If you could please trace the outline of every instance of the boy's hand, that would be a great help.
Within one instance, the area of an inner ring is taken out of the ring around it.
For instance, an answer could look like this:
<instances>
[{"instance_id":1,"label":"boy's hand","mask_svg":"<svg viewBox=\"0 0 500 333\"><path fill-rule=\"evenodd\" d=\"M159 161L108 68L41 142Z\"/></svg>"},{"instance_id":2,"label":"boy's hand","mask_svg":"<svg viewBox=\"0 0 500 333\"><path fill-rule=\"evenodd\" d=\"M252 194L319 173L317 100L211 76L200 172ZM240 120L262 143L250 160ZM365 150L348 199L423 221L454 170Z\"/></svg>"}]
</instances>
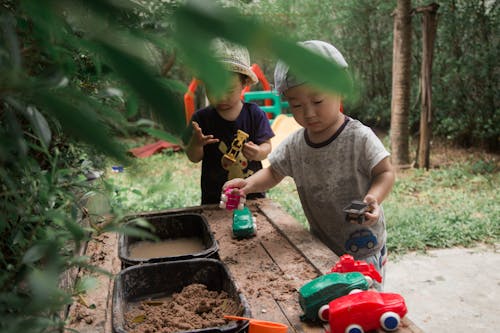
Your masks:
<instances>
[{"instance_id":1,"label":"boy's hand","mask_svg":"<svg viewBox=\"0 0 500 333\"><path fill-rule=\"evenodd\" d=\"M256 144L251 141L247 141L243 146L242 152L243 154L248 160L258 161L261 159L259 159L261 151L259 145Z\"/></svg>"},{"instance_id":2,"label":"boy's hand","mask_svg":"<svg viewBox=\"0 0 500 333\"><path fill-rule=\"evenodd\" d=\"M245 179L240 178L236 178L231 180L230 180L223 184L222 191L223 193L228 187L232 187L233 188L233 192L234 194L236 190L241 197L246 197L246 193L245 188L247 187L248 183Z\"/></svg>"},{"instance_id":3,"label":"boy's hand","mask_svg":"<svg viewBox=\"0 0 500 333\"><path fill-rule=\"evenodd\" d=\"M213 137L215 136L211 135L204 135L201 128L197 122L194 121L192 122L193 128L192 140L193 144L200 146L205 146L205 145L219 142L219 139Z\"/></svg>"},{"instance_id":4,"label":"boy's hand","mask_svg":"<svg viewBox=\"0 0 500 333\"><path fill-rule=\"evenodd\" d=\"M362 200L370 206L370 210L365 213L365 221L363 225L369 226L373 225L378 222L380 214L380 207L375 196L369 194Z\"/></svg>"}]
</instances>

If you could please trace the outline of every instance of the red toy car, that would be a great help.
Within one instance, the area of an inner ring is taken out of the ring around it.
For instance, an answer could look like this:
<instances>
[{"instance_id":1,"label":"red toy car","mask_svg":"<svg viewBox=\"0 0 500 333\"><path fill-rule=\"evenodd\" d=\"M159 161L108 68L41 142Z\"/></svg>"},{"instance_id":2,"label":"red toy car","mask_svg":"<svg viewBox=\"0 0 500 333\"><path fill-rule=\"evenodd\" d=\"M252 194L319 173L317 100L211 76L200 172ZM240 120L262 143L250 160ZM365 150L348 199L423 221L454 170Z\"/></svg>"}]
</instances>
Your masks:
<instances>
[{"instance_id":1,"label":"red toy car","mask_svg":"<svg viewBox=\"0 0 500 333\"><path fill-rule=\"evenodd\" d=\"M238 193L233 193L234 188L230 187L231 188L227 188L221 196L221 200L219 206L224 209L231 210L237 209L240 210L244 209L245 197L240 196Z\"/></svg>"},{"instance_id":2,"label":"red toy car","mask_svg":"<svg viewBox=\"0 0 500 333\"><path fill-rule=\"evenodd\" d=\"M331 272L345 273L352 272L360 272L364 275L380 283L382 282L382 278L379 272L375 268L373 264L369 264L364 261L354 260L353 256L347 254L341 256L339 260L334 266L331 270Z\"/></svg>"},{"instance_id":3,"label":"red toy car","mask_svg":"<svg viewBox=\"0 0 500 333\"><path fill-rule=\"evenodd\" d=\"M367 291L362 291L337 298L329 303L328 308L325 308L320 314L321 319L328 320L328 325L325 326L328 333L362 333L381 328L386 331L397 331L401 318L405 316L407 312L407 308L404 300L401 295L393 293L385 293L369 290Z\"/></svg>"}]
</instances>

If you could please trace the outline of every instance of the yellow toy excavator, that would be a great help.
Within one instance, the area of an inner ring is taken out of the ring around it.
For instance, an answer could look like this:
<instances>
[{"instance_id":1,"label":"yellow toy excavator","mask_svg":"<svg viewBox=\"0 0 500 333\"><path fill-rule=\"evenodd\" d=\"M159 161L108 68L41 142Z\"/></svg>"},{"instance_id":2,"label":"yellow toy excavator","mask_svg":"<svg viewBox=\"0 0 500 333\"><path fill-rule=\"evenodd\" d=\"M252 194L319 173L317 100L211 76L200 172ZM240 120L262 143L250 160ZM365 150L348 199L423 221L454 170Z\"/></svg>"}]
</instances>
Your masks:
<instances>
[{"instance_id":1,"label":"yellow toy excavator","mask_svg":"<svg viewBox=\"0 0 500 333\"><path fill-rule=\"evenodd\" d=\"M243 147L243 145L245 141L249 136L247 133L241 130L238 130L236 136L233 140L231 146L226 154L224 154L224 157L233 162L236 162L236 160Z\"/></svg>"}]
</instances>

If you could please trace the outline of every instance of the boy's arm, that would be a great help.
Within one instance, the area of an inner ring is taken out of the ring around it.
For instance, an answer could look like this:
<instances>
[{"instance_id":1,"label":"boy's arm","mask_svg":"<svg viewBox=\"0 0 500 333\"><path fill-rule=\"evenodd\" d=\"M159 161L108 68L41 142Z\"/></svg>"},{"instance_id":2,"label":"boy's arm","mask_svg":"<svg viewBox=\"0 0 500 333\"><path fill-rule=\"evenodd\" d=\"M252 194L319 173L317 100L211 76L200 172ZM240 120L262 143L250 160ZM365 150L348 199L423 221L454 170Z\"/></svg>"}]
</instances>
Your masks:
<instances>
[{"instance_id":1,"label":"boy's arm","mask_svg":"<svg viewBox=\"0 0 500 333\"><path fill-rule=\"evenodd\" d=\"M223 190L229 187L239 188L240 194L245 196L250 193L263 192L277 185L284 177L272 169L272 167L268 167L260 170L251 176L245 179L238 178L230 180L223 185Z\"/></svg>"},{"instance_id":2,"label":"boy's arm","mask_svg":"<svg viewBox=\"0 0 500 333\"><path fill-rule=\"evenodd\" d=\"M214 135L204 135L200 127L197 122L193 121L192 124L193 128L193 132L190 140L185 150L186 154L191 162L197 163L203 159L204 153L203 146L208 144L216 143L220 141L212 136Z\"/></svg>"},{"instance_id":3,"label":"boy's arm","mask_svg":"<svg viewBox=\"0 0 500 333\"><path fill-rule=\"evenodd\" d=\"M268 154L270 153L272 148L271 141L270 139L267 140L258 145L250 141L250 142L245 143L243 149L243 153L246 158L250 160L257 161L261 161L267 158Z\"/></svg>"},{"instance_id":4,"label":"boy's arm","mask_svg":"<svg viewBox=\"0 0 500 333\"><path fill-rule=\"evenodd\" d=\"M389 157L386 157L375 166L372 170L372 183L368 191L367 195L371 196L380 204L387 196L390 192L394 184L395 180L395 175L394 170L390 161Z\"/></svg>"},{"instance_id":5,"label":"boy's arm","mask_svg":"<svg viewBox=\"0 0 500 333\"><path fill-rule=\"evenodd\" d=\"M389 157L386 157L375 166L372 170L372 183L363 201L370 205L372 210L365 213L366 220L364 224L369 226L378 222L380 215L380 205L390 192L393 186L395 179L395 174L391 163L390 162Z\"/></svg>"},{"instance_id":6,"label":"boy's arm","mask_svg":"<svg viewBox=\"0 0 500 333\"><path fill-rule=\"evenodd\" d=\"M203 146L198 144L194 143L193 137L192 137L189 142L188 146L186 147L185 152L188 158L191 162L196 163L202 160L204 154L203 150Z\"/></svg>"}]
</instances>

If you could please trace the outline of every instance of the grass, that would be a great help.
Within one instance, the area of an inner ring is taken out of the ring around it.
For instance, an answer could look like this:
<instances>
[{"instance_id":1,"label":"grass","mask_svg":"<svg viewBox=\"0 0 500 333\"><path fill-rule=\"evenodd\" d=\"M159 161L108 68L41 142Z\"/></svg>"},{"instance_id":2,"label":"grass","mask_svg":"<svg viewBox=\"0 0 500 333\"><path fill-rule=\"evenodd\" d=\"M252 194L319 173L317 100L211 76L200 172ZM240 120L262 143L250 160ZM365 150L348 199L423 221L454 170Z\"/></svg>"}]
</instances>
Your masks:
<instances>
[{"instance_id":1,"label":"grass","mask_svg":"<svg viewBox=\"0 0 500 333\"><path fill-rule=\"evenodd\" d=\"M500 193L498 189L500 182L500 172L497 161L488 157L480 156L475 159L465 156L443 166L426 171L421 169L409 169L398 173L396 183L391 194L383 203L387 220L388 248L392 253L401 254L411 251L424 251L430 248L443 248L455 246L469 247L479 243L494 244L500 241ZM115 191L114 204L131 213L182 207L197 206L200 202L199 178L201 165L190 163L183 153L160 153L145 159L137 159L135 166L127 167L123 173L108 173L108 178L113 184ZM293 180L286 177L279 185L269 191L269 197L277 202L290 214L306 227L307 223L303 214Z\"/></svg>"}]
</instances>

